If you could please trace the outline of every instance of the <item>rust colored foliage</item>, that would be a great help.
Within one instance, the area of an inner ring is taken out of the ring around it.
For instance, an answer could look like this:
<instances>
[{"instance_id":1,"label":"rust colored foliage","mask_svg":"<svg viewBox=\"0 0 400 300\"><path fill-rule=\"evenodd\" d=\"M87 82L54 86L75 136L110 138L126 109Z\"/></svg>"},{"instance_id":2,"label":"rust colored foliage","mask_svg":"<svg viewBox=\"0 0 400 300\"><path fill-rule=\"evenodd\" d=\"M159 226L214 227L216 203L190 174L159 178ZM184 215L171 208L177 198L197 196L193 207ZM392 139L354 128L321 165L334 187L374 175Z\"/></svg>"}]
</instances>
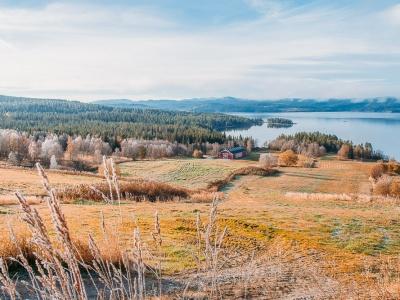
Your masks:
<instances>
[{"instance_id":1,"label":"rust colored foliage","mask_svg":"<svg viewBox=\"0 0 400 300\"><path fill-rule=\"evenodd\" d=\"M370 177L376 180L384 174L385 170L383 164L377 164L373 166L370 171Z\"/></svg>"},{"instance_id":2,"label":"rust colored foliage","mask_svg":"<svg viewBox=\"0 0 400 300\"><path fill-rule=\"evenodd\" d=\"M279 155L279 157L278 162L280 166L293 166L297 164L298 159L298 155L291 150L287 150L283 152Z\"/></svg>"}]
</instances>

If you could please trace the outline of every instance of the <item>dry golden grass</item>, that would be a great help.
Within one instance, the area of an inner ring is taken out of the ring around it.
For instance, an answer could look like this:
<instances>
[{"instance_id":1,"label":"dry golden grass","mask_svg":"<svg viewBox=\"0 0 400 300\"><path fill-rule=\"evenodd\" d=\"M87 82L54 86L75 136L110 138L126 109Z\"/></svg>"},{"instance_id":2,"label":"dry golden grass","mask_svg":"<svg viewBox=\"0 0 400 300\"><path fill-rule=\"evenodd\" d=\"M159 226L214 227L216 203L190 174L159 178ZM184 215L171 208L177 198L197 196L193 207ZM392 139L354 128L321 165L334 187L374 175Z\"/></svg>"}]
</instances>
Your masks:
<instances>
[{"instance_id":1,"label":"dry golden grass","mask_svg":"<svg viewBox=\"0 0 400 300\"><path fill-rule=\"evenodd\" d=\"M33 169L11 168L0 168L0 194L11 194L18 190L22 192L26 195L43 195L44 193L40 182L37 177L37 172ZM75 174L71 172L48 171L48 175L55 188L61 188L67 185L86 184L92 184L101 182L105 180L95 175L91 176L86 174Z\"/></svg>"},{"instance_id":2,"label":"dry golden grass","mask_svg":"<svg viewBox=\"0 0 400 300\"><path fill-rule=\"evenodd\" d=\"M0 206L10 205L14 205L18 204L18 202L15 196L15 194L7 194L5 195L0 195ZM30 196L25 198L27 199L27 201L30 205L34 205L42 203L43 201L42 197Z\"/></svg>"},{"instance_id":3,"label":"dry golden grass","mask_svg":"<svg viewBox=\"0 0 400 300\"><path fill-rule=\"evenodd\" d=\"M308 295L287 283L292 279L304 287L319 282L322 286L326 281L333 284L323 292L343 291L342 295L332 293L338 298L346 298L346 292L355 292L354 298L382 299L382 295L398 295L399 281L398 255L400 251L400 225L398 218L400 212L397 203L382 201L377 202L349 201L345 195L362 193L368 196L370 191L368 177L371 164L351 161L321 160L315 169L291 168L281 168L280 176L266 177L249 175L238 178L225 190L225 199L220 207L219 229L227 228L225 246L248 256L254 251L258 258L266 257L262 264L267 265L272 263L284 272L284 286L299 293L286 292L285 296ZM118 206L87 202L62 205L73 239L82 241L82 249L86 249L86 242L82 237L92 234L104 253L115 261L120 249L127 249L131 247L132 228L139 225L144 243L152 247L154 219L154 210L159 212L163 241L162 249L165 256L162 262L165 274L188 274L197 267L193 254L196 237L196 216L199 211L204 222L211 205L205 200L208 195L198 195L199 199L195 203L179 202L156 202L122 203L121 208L124 222L120 222ZM3 207L4 212L0 214L0 237L6 237L9 222L23 239L25 230L20 225L17 207ZM151 169L155 180L178 168L164 161L145 162L146 168L150 169L153 162L156 167ZM204 174L192 181L188 176L184 185L203 186L200 181L207 183L209 174ZM249 162L235 162L215 161L219 164L237 169L253 164ZM35 206L44 218L46 224L50 224L50 217L44 203ZM264 275L269 280L260 284L264 286L282 286L282 282ZM102 216L113 240L103 240ZM0 253L7 255L13 251L12 245L5 243L0 246ZM266 299L278 298L278 294L271 293ZM176 164L184 164L191 160L183 160ZM118 231L118 238L110 233ZM124 175L124 166L120 167ZM271 250L280 254L271 254ZM323 296L314 298L323 300Z\"/></svg>"},{"instance_id":4,"label":"dry golden grass","mask_svg":"<svg viewBox=\"0 0 400 300\"><path fill-rule=\"evenodd\" d=\"M211 203L215 197L219 197L217 198L223 200L225 196L224 193L220 192L213 192L203 191L199 191L190 195L190 199L192 202L201 203Z\"/></svg>"}]
</instances>

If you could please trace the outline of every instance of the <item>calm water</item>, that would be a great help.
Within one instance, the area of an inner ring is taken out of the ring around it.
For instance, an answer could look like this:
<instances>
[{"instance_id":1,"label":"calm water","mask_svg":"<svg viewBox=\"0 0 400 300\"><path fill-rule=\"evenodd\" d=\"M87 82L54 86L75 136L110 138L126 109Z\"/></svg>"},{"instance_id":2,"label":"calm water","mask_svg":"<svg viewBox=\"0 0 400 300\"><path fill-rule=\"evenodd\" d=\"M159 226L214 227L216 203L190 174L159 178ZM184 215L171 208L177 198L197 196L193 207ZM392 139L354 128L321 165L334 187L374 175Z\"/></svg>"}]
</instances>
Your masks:
<instances>
[{"instance_id":1,"label":"calm water","mask_svg":"<svg viewBox=\"0 0 400 300\"><path fill-rule=\"evenodd\" d=\"M236 114L249 117L266 119L272 117L279 117L291 119L297 124L290 128L268 128L266 123L261 126L254 126L247 130L238 130L228 131L225 133L233 135L252 136L256 141L258 146L262 146L267 141L274 139L281 134L291 134L302 131L310 132L315 131L334 134L345 140L350 140L356 143L360 143L371 142L375 150L381 150L385 154L398 160L400 159L400 113L365 113L343 112L322 112L302 113L299 112L295 113L270 113Z\"/></svg>"}]
</instances>

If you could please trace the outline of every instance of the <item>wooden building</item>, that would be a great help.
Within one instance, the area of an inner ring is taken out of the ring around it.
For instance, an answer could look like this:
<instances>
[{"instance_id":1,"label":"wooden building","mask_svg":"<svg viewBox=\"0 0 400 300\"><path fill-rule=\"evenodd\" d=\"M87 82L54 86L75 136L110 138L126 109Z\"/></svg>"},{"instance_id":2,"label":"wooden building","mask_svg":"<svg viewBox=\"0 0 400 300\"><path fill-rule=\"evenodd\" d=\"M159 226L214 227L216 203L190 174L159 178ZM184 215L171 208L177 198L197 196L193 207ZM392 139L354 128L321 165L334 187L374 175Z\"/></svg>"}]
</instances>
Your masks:
<instances>
[{"instance_id":1,"label":"wooden building","mask_svg":"<svg viewBox=\"0 0 400 300\"><path fill-rule=\"evenodd\" d=\"M221 150L219 154L219 158L224 159L238 159L246 156L247 154L246 149L243 147L232 147L234 148L225 149Z\"/></svg>"}]
</instances>

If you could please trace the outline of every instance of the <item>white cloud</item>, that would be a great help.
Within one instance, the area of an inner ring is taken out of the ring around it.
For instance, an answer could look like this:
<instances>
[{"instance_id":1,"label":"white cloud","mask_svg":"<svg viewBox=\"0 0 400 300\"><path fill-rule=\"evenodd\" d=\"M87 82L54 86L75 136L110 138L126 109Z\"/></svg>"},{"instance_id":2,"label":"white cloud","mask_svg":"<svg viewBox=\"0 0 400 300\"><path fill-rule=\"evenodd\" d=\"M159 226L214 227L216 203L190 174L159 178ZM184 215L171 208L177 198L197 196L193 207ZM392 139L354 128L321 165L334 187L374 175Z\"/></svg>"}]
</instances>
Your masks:
<instances>
[{"instance_id":1,"label":"white cloud","mask_svg":"<svg viewBox=\"0 0 400 300\"><path fill-rule=\"evenodd\" d=\"M161 28L167 28L175 26L173 22L156 13L145 7L130 8L109 6L105 7L93 5L83 5L59 3L54 3L41 8L0 8L0 31L12 31L29 33L34 32L46 33L47 32L69 32L94 33L100 30L107 31L118 28L147 30Z\"/></svg>"},{"instance_id":2,"label":"white cloud","mask_svg":"<svg viewBox=\"0 0 400 300\"><path fill-rule=\"evenodd\" d=\"M344 59L343 55L350 54L373 62L376 58L367 55L377 53L400 53L400 44L387 36L373 33L371 23L381 32L385 25L374 14L365 16L365 20L353 19L341 10L316 8L298 11L294 8L274 6L277 1L252 0L252 5L275 17L271 19L264 18L222 26L190 29L160 12L148 7L124 7L110 6L53 4L40 8L0 8L0 94L83 99L123 97L136 98L177 98L223 96L228 95L257 98L302 97L350 97L388 95L400 95L400 85L387 80L398 75L397 68L387 69L392 62L383 60L379 62L379 66L367 68L351 58ZM268 71L254 71L257 66L268 66ZM335 57L337 63L326 61L323 57ZM299 66L299 57L305 62L304 67ZM316 65L316 70L310 70L310 64Z\"/></svg>"},{"instance_id":3,"label":"white cloud","mask_svg":"<svg viewBox=\"0 0 400 300\"><path fill-rule=\"evenodd\" d=\"M268 0L246 0L247 3L252 7L257 10L261 13L268 16L269 17L276 17L280 15L283 11L285 6L284 5L284 1Z\"/></svg>"},{"instance_id":4,"label":"white cloud","mask_svg":"<svg viewBox=\"0 0 400 300\"><path fill-rule=\"evenodd\" d=\"M384 16L389 22L396 25L400 25L400 4L398 4L391 7L387 10L385 11Z\"/></svg>"}]
</instances>

